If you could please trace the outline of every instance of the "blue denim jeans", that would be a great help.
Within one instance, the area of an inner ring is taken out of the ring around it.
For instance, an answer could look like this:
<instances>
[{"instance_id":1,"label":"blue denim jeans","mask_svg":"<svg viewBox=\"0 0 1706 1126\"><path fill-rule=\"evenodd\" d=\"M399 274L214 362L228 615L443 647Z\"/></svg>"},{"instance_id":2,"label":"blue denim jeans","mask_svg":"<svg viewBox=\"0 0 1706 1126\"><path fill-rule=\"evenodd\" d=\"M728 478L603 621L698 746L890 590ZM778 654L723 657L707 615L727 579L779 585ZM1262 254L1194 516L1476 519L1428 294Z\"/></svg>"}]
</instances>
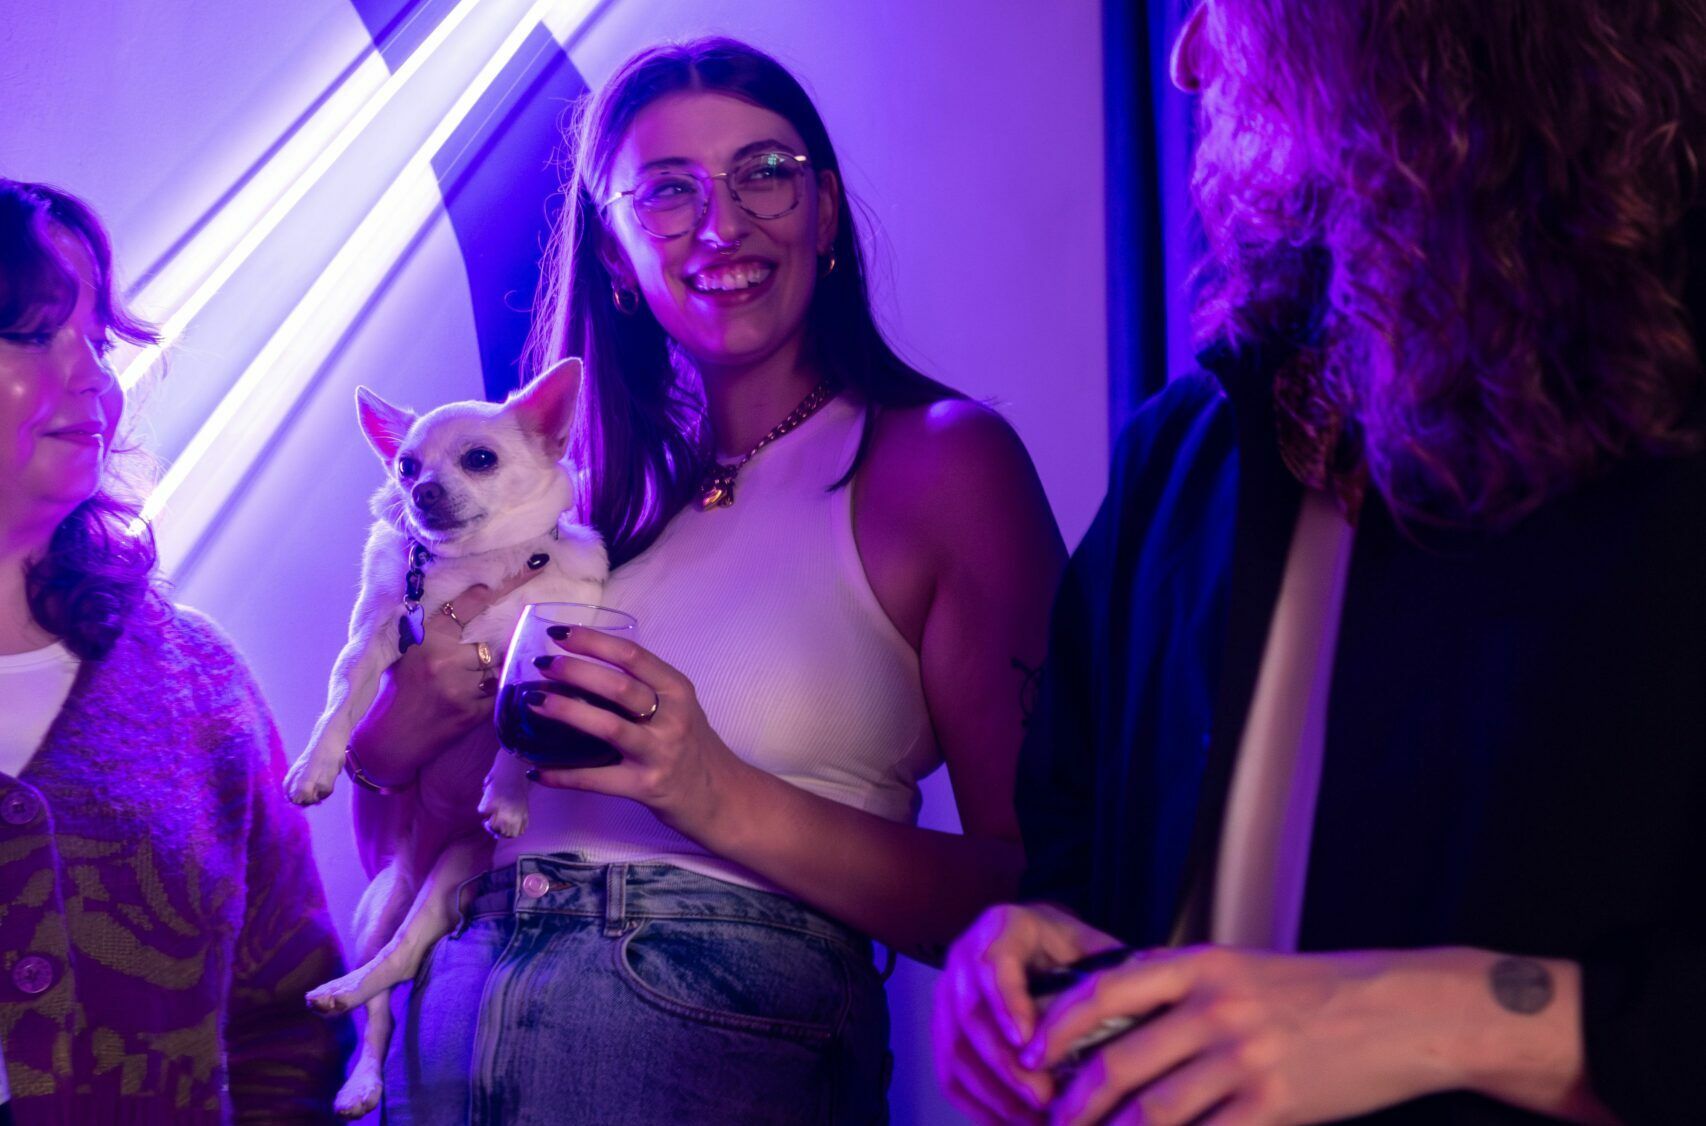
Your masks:
<instances>
[{"instance_id":1,"label":"blue denim jeans","mask_svg":"<svg viewBox=\"0 0 1706 1126\"><path fill-rule=\"evenodd\" d=\"M384 1122L397 1126L661 1123L880 1123L887 1120L888 1012L867 939L792 899L719 881L664 864L587 865L571 855L521 858L513 867L486 873L463 890L463 925L436 945L417 976L387 1066Z\"/></svg>"}]
</instances>

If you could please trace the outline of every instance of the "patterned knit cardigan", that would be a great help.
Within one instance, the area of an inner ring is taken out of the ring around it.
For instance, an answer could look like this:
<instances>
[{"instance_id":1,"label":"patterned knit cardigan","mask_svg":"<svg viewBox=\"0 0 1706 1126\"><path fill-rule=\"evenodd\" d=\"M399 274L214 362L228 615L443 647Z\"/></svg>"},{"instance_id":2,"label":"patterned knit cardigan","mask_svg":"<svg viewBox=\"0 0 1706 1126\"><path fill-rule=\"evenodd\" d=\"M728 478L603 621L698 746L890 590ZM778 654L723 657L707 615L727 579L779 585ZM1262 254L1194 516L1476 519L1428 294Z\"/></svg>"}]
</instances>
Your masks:
<instances>
[{"instance_id":1,"label":"patterned knit cardigan","mask_svg":"<svg viewBox=\"0 0 1706 1126\"><path fill-rule=\"evenodd\" d=\"M282 750L276 729L251 675L229 641L197 613L178 609L161 625L133 620L105 659L84 662L68 699L20 779L0 773L0 1040L19 1126L102 1123L336 1122L330 1110L351 1038L347 1022L326 1023L305 1008L304 991L342 971L303 817L281 796Z\"/></svg>"}]
</instances>

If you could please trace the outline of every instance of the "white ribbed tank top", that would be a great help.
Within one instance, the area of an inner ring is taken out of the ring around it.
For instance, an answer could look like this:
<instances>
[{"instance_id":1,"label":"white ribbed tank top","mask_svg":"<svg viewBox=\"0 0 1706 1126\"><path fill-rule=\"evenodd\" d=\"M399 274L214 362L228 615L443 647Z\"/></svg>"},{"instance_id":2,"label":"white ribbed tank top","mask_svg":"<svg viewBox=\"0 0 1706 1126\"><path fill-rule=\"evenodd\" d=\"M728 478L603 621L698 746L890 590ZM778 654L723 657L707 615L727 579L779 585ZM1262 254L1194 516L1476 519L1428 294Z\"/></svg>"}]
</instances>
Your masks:
<instances>
[{"instance_id":1,"label":"white ribbed tank top","mask_svg":"<svg viewBox=\"0 0 1706 1126\"><path fill-rule=\"evenodd\" d=\"M604 601L637 617L640 643L690 678L713 730L744 760L813 793L898 822L915 823L919 804L918 782L941 762L925 704L918 657L878 604L855 547L850 487L827 491L852 463L866 412L843 397L837 397L792 433L762 449L738 474L734 505L706 512L691 504L675 517L649 549L611 574ZM664 861L715 878L773 891L770 883L664 825L645 807L627 799L534 786L530 792L530 827L518 838L497 843L495 862L502 867L525 855L576 852L590 862Z\"/></svg>"}]
</instances>

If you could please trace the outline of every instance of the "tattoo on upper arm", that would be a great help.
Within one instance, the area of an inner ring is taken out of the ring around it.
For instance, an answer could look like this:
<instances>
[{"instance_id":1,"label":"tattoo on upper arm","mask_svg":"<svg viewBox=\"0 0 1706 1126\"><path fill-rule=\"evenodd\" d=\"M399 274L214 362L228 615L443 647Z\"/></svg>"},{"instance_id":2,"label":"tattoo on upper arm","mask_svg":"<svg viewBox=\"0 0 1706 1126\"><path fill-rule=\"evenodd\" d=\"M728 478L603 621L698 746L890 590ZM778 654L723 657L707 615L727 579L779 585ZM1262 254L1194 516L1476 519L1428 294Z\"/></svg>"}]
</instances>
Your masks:
<instances>
[{"instance_id":1,"label":"tattoo on upper arm","mask_svg":"<svg viewBox=\"0 0 1706 1126\"><path fill-rule=\"evenodd\" d=\"M1495 962L1489 971L1489 984L1495 999L1505 1010L1524 1015L1532 1015L1545 1009L1553 999L1554 991L1552 976L1546 967L1534 959L1507 956Z\"/></svg>"},{"instance_id":2,"label":"tattoo on upper arm","mask_svg":"<svg viewBox=\"0 0 1706 1126\"><path fill-rule=\"evenodd\" d=\"M1035 711L1042 665L1030 666L1015 656L1011 661L1011 666L1022 674L1020 689L1020 701L1023 726L1028 727Z\"/></svg>"}]
</instances>

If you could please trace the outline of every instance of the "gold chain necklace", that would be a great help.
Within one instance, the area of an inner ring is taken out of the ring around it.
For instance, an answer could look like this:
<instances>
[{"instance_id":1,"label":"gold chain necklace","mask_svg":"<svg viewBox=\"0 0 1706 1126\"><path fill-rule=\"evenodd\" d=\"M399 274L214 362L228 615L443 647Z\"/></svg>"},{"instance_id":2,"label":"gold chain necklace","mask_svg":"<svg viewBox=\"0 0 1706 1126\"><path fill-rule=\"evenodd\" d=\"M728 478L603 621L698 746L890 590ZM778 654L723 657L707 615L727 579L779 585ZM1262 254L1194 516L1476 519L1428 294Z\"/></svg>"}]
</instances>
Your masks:
<instances>
[{"instance_id":1,"label":"gold chain necklace","mask_svg":"<svg viewBox=\"0 0 1706 1126\"><path fill-rule=\"evenodd\" d=\"M835 388L831 380L826 379L816 386L797 407L757 442L747 453L731 464L720 464L713 460L702 476L698 488L697 501L702 510L731 506L735 501L734 488L738 472L764 447L796 429L811 417L834 396Z\"/></svg>"}]
</instances>

